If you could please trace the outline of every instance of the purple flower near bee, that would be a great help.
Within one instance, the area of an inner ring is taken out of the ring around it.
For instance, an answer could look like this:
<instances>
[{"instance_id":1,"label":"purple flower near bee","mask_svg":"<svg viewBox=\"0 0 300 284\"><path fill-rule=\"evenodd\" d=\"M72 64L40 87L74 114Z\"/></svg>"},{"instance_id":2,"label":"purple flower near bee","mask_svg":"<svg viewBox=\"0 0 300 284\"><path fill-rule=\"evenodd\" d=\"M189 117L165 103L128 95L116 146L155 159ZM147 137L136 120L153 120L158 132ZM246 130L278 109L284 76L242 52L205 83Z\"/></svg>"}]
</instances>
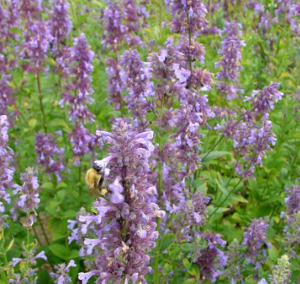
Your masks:
<instances>
[{"instance_id":1,"label":"purple flower near bee","mask_svg":"<svg viewBox=\"0 0 300 284\"><path fill-rule=\"evenodd\" d=\"M109 191L104 198L98 198L94 205L97 215L85 215L78 219L88 227L93 224L97 226L96 239L86 239L85 243L88 247L88 254L94 251L101 252L97 256L95 270L87 273L79 273L79 279L86 283L90 277L97 275L99 281L119 283L130 282L135 283L139 282L146 283L144 276L150 272L151 268L146 266L151 258L147 255L155 245L155 240L158 236L155 219L164 216L165 212L160 210L157 204L147 201L154 194L155 188L151 183L151 174L149 166L149 159L154 149L152 142L153 131L146 131L138 134L129 123L124 120L117 120L112 127L113 132L97 131L96 134L101 137L105 143L109 144L109 155L105 158L94 163L103 171L107 168L110 172L107 178L109 185Z\"/></svg>"},{"instance_id":2,"label":"purple flower near bee","mask_svg":"<svg viewBox=\"0 0 300 284\"><path fill-rule=\"evenodd\" d=\"M82 124L76 124L74 129L68 134L73 150L74 164L76 166L80 165L80 158L86 154L88 153L92 154L95 150L95 145L99 143L97 143L97 139L95 135L90 133ZM101 147L101 144L99 144L99 147Z\"/></svg>"},{"instance_id":3,"label":"purple flower near bee","mask_svg":"<svg viewBox=\"0 0 300 284\"><path fill-rule=\"evenodd\" d=\"M37 159L37 163L41 165L44 169L45 173L47 173L51 179L50 173L53 173L56 177L59 182L61 180L60 173L62 171L65 169L63 162L64 158L63 153L64 155L64 148L57 148L56 141L57 137L53 134L61 135L61 132L58 131L52 134L50 133L46 134L40 133L36 135L35 142L35 150L38 155Z\"/></svg>"}]
</instances>

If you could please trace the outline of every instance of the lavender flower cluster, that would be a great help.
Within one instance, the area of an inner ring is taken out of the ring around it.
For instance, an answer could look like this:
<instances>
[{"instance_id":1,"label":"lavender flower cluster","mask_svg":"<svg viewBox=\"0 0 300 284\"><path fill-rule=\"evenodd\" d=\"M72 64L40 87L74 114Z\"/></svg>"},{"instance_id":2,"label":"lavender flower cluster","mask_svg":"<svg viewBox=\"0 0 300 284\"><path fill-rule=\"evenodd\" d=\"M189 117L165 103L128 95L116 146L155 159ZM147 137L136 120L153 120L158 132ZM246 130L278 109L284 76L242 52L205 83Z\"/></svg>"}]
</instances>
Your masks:
<instances>
[{"instance_id":1,"label":"lavender flower cluster","mask_svg":"<svg viewBox=\"0 0 300 284\"><path fill-rule=\"evenodd\" d=\"M74 162L76 166L80 165L80 158L86 154L94 151L96 143L96 136L90 133L84 126L85 123L90 122L94 122L94 116L86 106L94 101L90 95L94 92L91 86L91 79L90 75L93 70L92 61L94 56L94 52L90 50L84 34L81 34L79 37L74 39L74 46L69 49L68 62L72 84L68 83L65 84L65 89L63 92L63 96L59 104L62 108L66 104L71 106L69 111L70 121L74 122L75 126L69 135L70 142L73 148Z\"/></svg>"},{"instance_id":2,"label":"lavender flower cluster","mask_svg":"<svg viewBox=\"0 0 300 284\"><path fill-rule=\"evenodd\" d=\"M90 277L97 274L98 282L106 282L121 283L126 282L139 283L146 283L144 276L152 270L147 265L151 257L147 255L154 246L157 236L155 217L164 217L165 212L160 210L157 204L148 201L151 196L157 192L151 181L151 173L149 167L149 159L155 147L151 142L153 135L152 131L137 133L128 122L121 120L113 125L113 133L102 131L97 131L97 135L110 145L109 154L106 158L95 162L96 166L100 168L103 173L105 169L109 170L108 180L110 180L109 193L105 198L100 197L93 205L98 214L80 216L79 220L87 227L95 222L97 228L96 235L97 239L85 239L85 243L88 247L87 253L91 254L95 250L97 257L95 263L96 269L90 272L79 274L79 279L86 283Z\"/></svg>"},{"instance_id":3,"label":"lavender flower cluster","mask_svg":"<svg viewBox=\"0 0 300 284\"><path fill-rule=\"evenodd\" d=\"M239 70L243 68L240 63L241 58L241 54L240 50L242 46L245 46L245 42L239 39L238 35L242 35L241 31L242 25L234 21L225 24L224 32L225 36L223 38L222 44L222 48L219 52L222 56L221 61L214 64L222 69L217 73L216 78L222 81L216 85L221 94L229 100L237 98L237 93L243 93L243 90L236 85L238 82Z\"/></svg>"},{"instance_id":4,"label":"lavender flower cluster","mask_svg":"<svg viewBox=\"0 0 300 284\"><path fill-rule=\"evenodd\" d=\"M2 214L5 210L5 203L10 203L11 199L7 189L12 186L12 183L14 171L14 167L12 166L13 158L13 152L8 146L8 134L9 124L7 120L7 115L1 115L0 118L0 175L0 211ZM7 216L0 214L0 226L5 225L3 219Z\"/></svg>"}]
</instances>

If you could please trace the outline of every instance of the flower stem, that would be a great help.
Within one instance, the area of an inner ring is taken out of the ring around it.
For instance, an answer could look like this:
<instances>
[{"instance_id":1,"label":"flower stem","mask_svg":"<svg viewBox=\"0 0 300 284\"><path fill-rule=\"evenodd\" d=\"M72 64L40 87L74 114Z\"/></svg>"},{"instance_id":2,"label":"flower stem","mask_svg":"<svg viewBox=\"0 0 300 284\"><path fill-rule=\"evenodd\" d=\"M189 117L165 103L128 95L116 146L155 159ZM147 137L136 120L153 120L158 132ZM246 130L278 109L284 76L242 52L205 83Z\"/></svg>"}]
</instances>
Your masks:
<instances>
[{"instance_id":1,"label":"flower stem","mask_svg":"<svg viewBox=\"0 0 300 284\"><path fill-rule=\"evenodd\" d=\"M45 133L47 133L46 120L45 115L44 108L42 100L42 96L41 87L40 77L39 73L36 74L37 76L38 92L40 104L41 112L42 110L43 121L43 125Z\"/></svg>"},{"instance_id":2,"label":"flower stem","mask_svg":"<svg viewBox=\"0 0 300 284\"><path fill-rule=\"evenodd\" d=\"M218 207L209 215L209 217L210 219L212 215L213 216L216 211L221 207L231 194L237 187L241 182L243 179L244 178L240 178L240 179L236 185L234 187L228 194Z\"/></svg>"}]
</instances>

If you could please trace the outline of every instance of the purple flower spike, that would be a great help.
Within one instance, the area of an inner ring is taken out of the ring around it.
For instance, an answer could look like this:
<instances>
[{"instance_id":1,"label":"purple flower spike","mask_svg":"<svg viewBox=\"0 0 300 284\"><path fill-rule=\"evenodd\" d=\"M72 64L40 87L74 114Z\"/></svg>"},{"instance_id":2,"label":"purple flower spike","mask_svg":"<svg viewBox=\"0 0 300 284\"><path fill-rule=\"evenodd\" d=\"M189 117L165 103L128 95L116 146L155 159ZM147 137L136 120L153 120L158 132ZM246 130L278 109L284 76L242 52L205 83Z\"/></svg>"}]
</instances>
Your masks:
<instances>
[{"instance_id":1,"label":"purple flower spike","mask_svg":"<svg viewBox=\"0 0 300 284\"><path fill-rule=\"evenodd\" d=\"M67 1L63 0L54 0L54 4L49 21L48 20L51 35L54 39L54 45L58 43L60 41L65 39L69 33L72 27L72 22L69 20L68 15L68 10L70 5Z\"/></svg>"},{"instance_id":2,"label":"purple flower spike","mask_svg":"<svg viewBox=\"0 0 300 284\"><path fill-rule=\"evenodd\" d=\"M11 166L13 159L13 152L8 146L8 134L9 124L7 120L7 115L0 115L0 212L5 212L4 204L11 202L10 196L6 190L12 186L12 181L14 172L14 168Z\"/></svg>"},{"instance_id":3,"label":"purple flower spike","mask_svg":"<svg viewBox=\"0 0 300 284\"><path fill-rule=\"evenodd\" d=\"M71 121L76 122L80 121L84 123L88 121L93 122L94 120L94 115L88 109L86 105L94 101L93 100L90 95L94 92L91 86L91 79L90 75L93 70L92 61L95 53L91 51L84 34L81 34L79 37L74 39L74 46L70 48L70 53L69 64L71 65L70 72L72 80L72 84L66 84L65 87L66 89L63 93L63 97L59 104L62 108L65 103L71 105L69 113ZM70 93L75 92L75 96Z\"/></svg>"},{"instance_id":4,"label":"purple flower spike","mask_svg":"<svg viewBox=\"0 0 300 284\"><path fill-rule=\"evenodd\" d=\"M35 142L35 149L38 155L37 160L38 164L40 164L44 169L46 173L48 173L50 178L51 178L50 174L52 173L56 176L58 181L61 180L60 176L60 172L64 170L63 159L64 148L59 149L56 144L56 137L52 134L44 134L40 132L40 133L36 135ZM57 131L56 134L61 134Z\"/></svg>"},{"instance_id":5,"label":"purple flower spike","mask_svg":"<svg viewBox=\"0 0 300 284\"><path fill-rule=\"evenodd\" d=\"M150 259L148 254L155 244L158 234L156 230L156 217L163 217L166 213L160 210L158 205L149 201L155 190L151 184L152 176L149 167L149 159L154 149L152 142L153 134L152 130L141 133L136 132L133 127L124 120L118 120L112 127L113 133L109 133L102 131L97 131L97 135L101 136L106 143L110 145L108 157L94 163L102 168L106 167L111 171L106 179L109 185L109 190L105 198L99 198L93 205L98 214L80 216L79 220L85 227L84 233L89 232L91 228L95 228L96 239L86 238L84 243L88 246L87 253L96 255L96 261L91 272L79 274L79 279L86 283L90 277L97 275L97 282L116 283L146 283L144 276L150 272L151 268L147 266Z\"/></svg>"},{"instance_id":6,"label":"purple flower spike","mask_svg":"<svg viewBox=\"0 0 300 284\"><path fill-rule=\"evenodd\" d=\"M84 156L84 155L88 153L93 154L95 150L95 146L97 143L97 139L95 135L90 133L82 124L76 124L74 129L73 129L71 133L68 134L73 149L74 165L76 166L80 165L80 158ZM102 146L100 143L100 147Z\"/></svg>"},{"instance_id":7,"label":"purple flower spike","mask_svg":"<svg viewBox=\"0 0 300 284\"><path fill-rule=\"evenodd\" d=\"M120 76L129 93L129 95L125 97L125 100L128 108L133 115L145 121L145 115L150 110L151 104L148 98L154 95L153 84L150 80L150 68L143 63L140 59L139 53L135 50L131 51L125 51L121 58L120 65L124 68L120 70Z\"/></svg>"},{"instance_id":8,"label":"purple flower spike","mask_svg":"<svg viewBox=\"0 0 300 284\"><path fill-rule=\"evenodd\" d=\"M36 175L37 175L37 171L35 171L31 168L27 168L25 173L21 174L20 180L24 183L23 184L22 186L16 185L14 185L15 190L13 192L15 196L18 192L20 194L17 198L17 206L22 210L26 212L27 216L29 216L32 210L36 215L35 209L37 209L40 201L39 197L39 193L38 190L39 186Z\"/></svg>"},{"instance_id":9,"label":"purple flower spike","mask_svg":"<svg viewBox=\"0 0 300 284\"><path fill-rule=\"evenodd\" d=\"M217 79L225 81L218 84L217 87L221 92L225 96L230 100L237 97L237 92L243 93L243 90L238 88L236 85L238 81L239 71L242 67L240 64L241 57L241 53L240 51L241 47L245 45L244 41L239 39L238 35L241 35L241 25L235 21L224 24L225 26L224 31L225 35L222 42L222 48L219 52L222 56L221 61L215 64L216 67L220 66L221 70L217 74ZM230 82L234 85L229 84Z\"/></svg>"},{"instance_id":10,"label":"purple flower spike","mask_svg":"<svg viewBox=\"0 0 300 284\"><path fill-rule=\"evenodd\" d=\"M266 232L268 228L268 225L264 219L260 218L256 219L253 219L248 228L243 228L245 229L244 238L242 245L247 247L247 252L245 253L245 257L249 263L255 264L260 263L265 259L260 257L261 254L265 255L265 250L261 248L264 244L268 246L269 248L270 244L266 242Z\"/></svg>"},{"instance_id":11,"label":"purple flower spike","mask_svg":"<svg viewBox=\"0 0 300 284\"><path fill-rule=\"evenodd\" d=\"M50 45L50 42L52 42L53 38L45 22L41 21L36 21L31 25L30 25L24 40L22 50L20 54L21 58L30 59L32 63L28 65L28 64L23 66L25 69L34 73L38 73L39 71L43 70L44 60L47 56L46 54Z\"/></svg>"},{"instance_id":12,"label":"purple flower spike","mask_svg":"<svg viewBox=\"0 0 300 284\"><path fill-rule=\"evenodd\" d=\"M253 91L251 97L247 97L246 96L245 101L250 101L252 105L254 111L251 113L249 112L245 113L245 118L247 114L248 115L247 119L251 119L254 115L258 115L262 114L264 119L264 120L268 120L269 115L268 112L274 108L274 103L282 99L283 93L277 90L281 84L272 82L269 86L263 88L265 89L261 90L257 90Z\"/></svg>"},{"instance_id":13,"label":"purple flower spike","mask_svg":"<svg viewBox=\"0 0 300 284\"><path fill-rule=\"evenodd\" d=\"M224 246L227 243L221 239L219 234L210 234L210 233L206 235L201 233L201 237L208 243L208 247L204 249L200 249L196 248L196 254L198 255L194 261L196 263L199 265L201 275L201 279L204 281L210 280L213 284L218 276L222 274L221 270L217 269L223 269L227 262L227 258L224 254L218 247L218 245Z\"/></svg>"},{"instance_id":14,"label":"purple flower spike","mask_svg":"<svg viewBox=\"0 0 300 284\"><path fill-rule=\"evenodd\" d=\"M59 284L63 284L72 283L72 279L68 275L70 267L76 267L74 260L71 260L67 266L66 265L65 263L60 264L54 267L56 269L56 273L52 272L50 272L50 276L54 279L54 283Z\"/></svg>"},{"instance_id":15,"label":"purple flower spike","mask_svg":"<svg viewBox=\"0 0 300 284\"><path fill-rule=\"evenodd\" d=\"M199 0L171 0L169 5L172 11L174 18L171 23L171 29L173 32L198 34L207 26L207 22L205 18L207 10L204 4Z\"/></svg>"}]
</instances>

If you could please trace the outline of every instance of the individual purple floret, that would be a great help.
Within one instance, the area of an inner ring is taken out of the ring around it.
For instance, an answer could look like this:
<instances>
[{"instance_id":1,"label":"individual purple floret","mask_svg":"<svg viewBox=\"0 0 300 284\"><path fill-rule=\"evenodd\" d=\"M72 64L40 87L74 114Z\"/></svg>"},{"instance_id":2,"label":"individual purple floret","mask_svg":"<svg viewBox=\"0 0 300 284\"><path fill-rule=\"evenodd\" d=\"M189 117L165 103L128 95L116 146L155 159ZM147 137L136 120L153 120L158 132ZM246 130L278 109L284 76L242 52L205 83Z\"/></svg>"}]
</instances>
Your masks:
<instances>
[{"instance_id":1,"label":"individual purple floret","mask_svg":"<svg viewBox=\"0 0 300 284\"><path fill-rule=\"evenodd\" d=\"M7 120L7 115L0 115L0 212L5 212L5 206L4 208L5 203L10 203L11 199L7 189L12 186L12 181L14 172L14 168L12 166L13 156L13 152L8 146L8 134L9 124Z\"/></svg>"},{"instance_id":2,"label":"individual purple floret","mask_svg":"<svg viewBox=\"0 0 300 284\"><path fill-rule=\"evenodd\" d=\"M255 270L257 270L260 263L261 264L265 259L266 252L263 247L265 244L268 248L270 245L266 240L266 232L268 228L268 225L266 221L262 218L257 218L259 219L252 219L251 223L250 223L248 228L244 228L245 231L242 246L246 246L247 252L246 250L245 256L246 260L250 263L255 265ZM263 255L263 257L260 256Z\"/></svg>"},{"instance_id":3,"label":"individual purple floret","mask_svg":"<svg viewBox=\"0 0 300 284\"><path fill-rule=\"evenodd\" d=\"M64 157L63 156L64 152L63 148L59 149L56 144L56 139L58 138L53 135L56 134L61 135L61 132L58 131L53 134L49 133L50 134L45 134L41 133L37 134L35 140L35 150L38 155L37 159L37 163L41 165L44 169L44 170L49 176L51 178L50 174L54 174L59 182L61 180L60 173L62 171L65 169L63 162Z\"/></svg>"},{"instance_id":4,"label":"individual purple floret","mask_svg":"<svg viewBox=\"0 0 300 284\"><path fill-rule=\"evenodd\" d=\"M65 263L60 264L55 266L54 268L56 269L56 273L52 272L50 272L50 275L53 280L54 278L54 283L59 284L63 284L72 283L72 280L70 276L68 275L70 267L76 267L74 260L71 260L67 266L66 265Z\"/></svg>"},{"instance_id":5,"label":"individual purple floret","mask_svg":"<svg viewBox=\"0 0 300 284\"><path fill-rule=\"evenodd\" d=\"M217 87L223 95L227 97L229 100L233 99L237 97L237 92L243 93L243 91L236 86L238 81L239 71L242 67L240 64L241 57L241 53L240 51L241 47L245 45L244 41L239 39L238 35L242 35L240 29L242 28L241 24L234 21L225 24L224 33L222 44L222 48L219 52L222 56L221 60L215 64L216 67L220 67L221 69L217 74L216 79L223 81L218 84Z\"/></svg>"},{"instance_id":6,"label":"individual purple floret","mask_svg":"<svg viewBox=\"0 0 300 284\"><path fill-rule=\"evenodd\" d=\"M196 248L196 253L197 257L193 261L198 264L200 269L200 273L202 282L201 283L208 281L214 283L218 277L222 274L222 270L227 262L227 258L224 254L218 247L218 245L224 246L227 243L221 239L219 234L214 234L209 233L207 234L199 234L207 243L207 247L203 249Z\"/></svg>"},{"instance_id":7,"label":"individual purple floret","mask_svg":"<svg viewBox=\"0 0 300 284\"><path fill-rule=\"evenodd\" d=\"M59 104L62 108L65 103L71 105L71 108L69 112L70 120L74 122L80 122L94 121L94 115L87 109L87 104L93 102L93 100L90 95L94 92L91 85L92 80L90 75L93 70L93 67L91 63L95 52L91 51L84 34L81 34L79 37L74 39L74 46L70 48L70 60L69 64L71 64L70 73L72 84L65 84L66 89L63 93L63 97ZM74 95L70 94L74 91Z\"/></svg>"},{"instance_id":8,"label":"individual purple floret","mask_svg":"<svg viewBox=\"0 0 300 284\"><path fill-rule=\"evenodd\" d=\"M264 278L260 280L257 284L268 284L266 280Z\"/></svg>"},{"instance_id":9,"label":"individual purple floret","mask_svg":"<svg viewBox=\"0 0 300 284\"><path fill-rule=\"evenodd\" d=\"M30 59L31 63L24 64L23 67L24 69L34 73L38 73L39 71L43 70L44 66L44 60L47 56L46 54L53 39L53 38L45 22L43 21L34 21L28 28L26 32L20 56L23 59Z\"/></svg>"},{"instance_id":10,"label":"individual purple floret","mask_svg":"<svg viewBox=\"0 0 300 284\"><path fill-rule=\"evenodd\" d=\"M95 135L90 133L82 124L76 124L74 129L73 129L71 133L68 134L73 150L74 164L76 166L80 165L80 158L86 154L88 153L92 154L95 150L95 146L97 143L97 139Z\"/></svg>"},{"instance_id":11,"label":"individual purple floret","mask_svg":"<svg viewBox=\"0 0 300 284\"><path fill-rule=\"evenodd\" d=\"M89 246L89 253L96 249L97 253L102 249L96 260L96 270L85 273L79 273L79 279L85 284L91 276L96 275L98 278L97 282L116 283L146 283L144 276L150 272L151 268L147 266L151 257L147 255L155 245L155 241L158 236L156 229L156 217L163 217L165 212L160 210L157 204L148 201L149 197L156 193L156 189L150 182L152 174L149 168L149 159L154 149L151 139L153 138L153 131L138 133L124 120L118 120L112 127L113 133L102 131L97 131L97 135L110 145L108 156L101 160L95 161L95 165L103 172L105 168L110 170L107 180L110 185L108 194L103 198L99 198L94 204L94 208L98 213L94 215L88 215L80 217L80 221L88 226L92 223L98 226L97 239L86 239L85 244Z\"/></svg>"},{"instance_id":12,"label":"individual purple floret","mask_svg":"<svg viewBox=\"0 0 300 284\"><path fill-rule=\"evenodd\" d=\"M36 213L36 211L35 211L38 207L40 201L38 189L39 187L38 181L36 176L38 171L34 171L32 167L31 169L30 167L26 169L26 173L21 174L20 180L23 182L22 186L17 185L14 185L15 190L13 192L14 196L18 194L17 199L16 198L18 208L26 212L27 217L33 212L35 217Z\"/></svg>"}]
</instances>

